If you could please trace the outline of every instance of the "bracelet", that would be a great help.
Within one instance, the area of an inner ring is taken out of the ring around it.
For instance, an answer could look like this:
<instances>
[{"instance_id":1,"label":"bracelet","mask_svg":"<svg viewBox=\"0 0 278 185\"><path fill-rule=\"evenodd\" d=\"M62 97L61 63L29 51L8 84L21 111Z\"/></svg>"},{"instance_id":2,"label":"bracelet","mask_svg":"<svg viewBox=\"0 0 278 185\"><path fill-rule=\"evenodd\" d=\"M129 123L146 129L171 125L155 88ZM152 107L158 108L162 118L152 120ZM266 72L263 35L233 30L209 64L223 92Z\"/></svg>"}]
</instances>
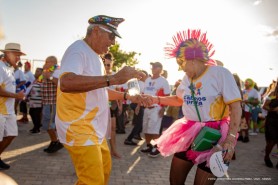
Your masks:
<instances>
[{"instance_id":1,"label":"bracelet","mask_svg":"<svg viewBox=\"0 0 278 185\"><path fill-rule=\"evenodd\" d=\"M161 97L157 96L158 102L159 105L160 103L160 98Z\"/></svg>"},{"instance_id":2,"label":"bracelet","mask_svg":"<svg viewBox=\"0 0 278 185\"><path fill-rule=\"evenodd\" d=\"M105 79L106 79L107 86L110 86L110 82L109 77L108 75L105 75Z\"/></svg>"},{"instance_id":3,"label":"bracelet","mask_svg":"<svg viewBox=\"0 0 278 185\"><path fill-rule=\"evenodd\" d=\"M236 138L236 135L232 134L233 133L229 133L229 135L235 138Z\"/></svg>"},{"instance_id":4,"label":"bracelet","mask_svg":"<svg viewBox=\"0 0 278 185\"><path fill-rule=\"evenodd\" d=\"M126 92L124 92L124 98L123 96L124 100L127 100L127 97L126 97L128 93Z\"/></svg>"}]
</instances>

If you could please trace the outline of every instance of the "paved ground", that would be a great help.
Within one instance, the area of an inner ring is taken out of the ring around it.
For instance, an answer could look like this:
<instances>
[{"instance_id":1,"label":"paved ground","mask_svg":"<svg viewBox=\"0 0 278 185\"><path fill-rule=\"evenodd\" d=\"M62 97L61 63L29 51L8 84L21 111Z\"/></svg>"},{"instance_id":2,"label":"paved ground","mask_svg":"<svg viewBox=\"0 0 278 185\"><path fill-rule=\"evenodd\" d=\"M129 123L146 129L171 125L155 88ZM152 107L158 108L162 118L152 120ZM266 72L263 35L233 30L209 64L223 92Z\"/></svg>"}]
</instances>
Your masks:
<instances>
[{"instance_id":1,"label":"paved ground","mask_svg":"<svg viewBox=\"0 0 278 185\"><path fill-rule=\"evenodd\" d=\"M49 143L47 133L42 133L38 135L31 135L27 132L31 127L31 123L19 125L19 135L3 154L1 158L12 166L8 171L1 171L13 177L20 185L72 185L76 180L75 172L65 148L54 154L46 154L43 150ZM140 142L138 147L127 146L122 143L128 134L117 135L118 149L122 156L122 159L113 159L113 167L110 181L110 185L136 185L153 184L165 185L169 184L168 177L171 159L171 157L166 158L160 157L154 159L140 153L139 150L144 144L144 140ZM251 141L246 144L240 142L237 146L236 155L236 160L230 164L229 173L231 180L223 179L217 180L216 185L229 184L278 184L278 170L275 168L267 168L264 164L263 160L264 154L262 153L265 143L263 133L256 136L251 136ZM186 184L193 184L195 168L194 167L188 177ZM272 158L273 163L276 164L278 160L277 158ZM128 125L126 131L130 131L131 125Z\"/></svg>"}]
</instances>

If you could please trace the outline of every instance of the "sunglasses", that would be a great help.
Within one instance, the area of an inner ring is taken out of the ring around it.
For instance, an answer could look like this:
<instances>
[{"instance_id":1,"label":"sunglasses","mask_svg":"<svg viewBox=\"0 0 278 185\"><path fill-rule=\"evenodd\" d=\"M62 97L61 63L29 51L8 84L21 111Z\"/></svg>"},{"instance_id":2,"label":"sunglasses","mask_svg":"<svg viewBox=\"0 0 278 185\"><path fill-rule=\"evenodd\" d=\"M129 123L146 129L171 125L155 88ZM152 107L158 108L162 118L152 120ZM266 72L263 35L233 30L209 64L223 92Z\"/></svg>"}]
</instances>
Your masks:
<instances>
[{"instance_id":1,"label":"sunglasses","mask_svg":"<svg viewBox=\"0 0 278 185\"><path fill-rule=\"evenodd\" d=\"M111 64L104 64L104 66L111 67Z\"/></svg>"},{"instance_id":2,"label":"sunglasses","mask_svg":"<svg viewBox=\"0 0 278 185\"><path fill-rule=\"evenodd\" d=\"M108 33L110 33L109 36L110 41L111 40L115 40L115 34L110 30L101 26L99 26L99 28Z\"/></svg>"}]
</instances>

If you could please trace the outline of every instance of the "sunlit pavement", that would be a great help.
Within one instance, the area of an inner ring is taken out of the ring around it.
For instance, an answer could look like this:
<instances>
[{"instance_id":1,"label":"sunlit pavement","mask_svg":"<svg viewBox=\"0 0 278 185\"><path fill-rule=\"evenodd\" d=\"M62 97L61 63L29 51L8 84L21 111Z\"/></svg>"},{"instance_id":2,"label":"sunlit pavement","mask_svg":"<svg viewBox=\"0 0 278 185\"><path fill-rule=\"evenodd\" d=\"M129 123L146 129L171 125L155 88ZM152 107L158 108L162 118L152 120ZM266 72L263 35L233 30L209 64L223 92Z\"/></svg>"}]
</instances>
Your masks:
<instances>
[{"instance_id":1,"label":"sunlit pavement","mask_svg":"<svg viewBox=\"0 0 278 185\"><path fill-rule=\"evenodd\" d=\"M76 180L74 169L66 150L63 149L54 154L47 154L42 150L49 145L49 141L47 133L43 133L35 135L30 135L28 130L32 128L31 123L26 124L19 124L19 135L3 154L1 159L11 165L10 169L5 171L1 171L13 177L19 185L73 185ZM171 157L163 158L165 157L151 158L146 155L139 152L140 148L144 145L144 141L140 141L138 146L128 146L123 144L124 140L127 136L131 129L132 125L127 125L126 134L118 134L117 137L118 150L122 157L121 159L117 159L113 158L113 166L109 185L129 185L156 184L165 185L169 184L169 173ZM230 176L230 180L224 179L217 179L216 185L229 184L278 184L278 170L275 168L267 168L264 164L263 159L264 155L262 151L265 145L265 141L263 133L256 136L250 136L250 142L246 144L239 142L236 149L236 160L232 161L228 172ZM194 167L188 177L186 184L193 184L194 174L196 168ZM278 162L278 158L271 158L274 165Z\"/></svg>"}]
</instances>

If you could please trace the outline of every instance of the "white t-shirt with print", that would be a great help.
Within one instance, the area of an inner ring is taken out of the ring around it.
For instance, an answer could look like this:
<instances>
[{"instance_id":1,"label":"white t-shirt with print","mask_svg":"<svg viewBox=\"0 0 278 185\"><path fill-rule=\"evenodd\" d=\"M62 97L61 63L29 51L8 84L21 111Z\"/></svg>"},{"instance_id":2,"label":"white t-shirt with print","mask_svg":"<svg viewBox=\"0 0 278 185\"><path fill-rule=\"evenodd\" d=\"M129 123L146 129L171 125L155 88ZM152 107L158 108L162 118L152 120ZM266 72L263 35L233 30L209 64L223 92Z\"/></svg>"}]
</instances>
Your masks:
<instances>
[{"instance_id":1,"label":"white t-shirt with print","mask_svg":"<svg viewBox=\"0 0 278 185\"><path fill-rule=\"evenodd\" d=\"M255 89L253 88L249 90L244 89L246 90L243 90L243 100L258 99L260 102L260 96L259 92ZM252 109L256 108L256 106L254 106L251 104L244 104L244 111L249 112L251 112Z\"/></svg>"},{"instance_id":2,"label":"white t-shirt with print","mask_svg":"<svg viewBox=\"0 0 278 185\"><path fill-rule=\"evenodd\" d=\"M101 144L106 135L108 123L109 113L108 94L106 88L101 88L82 93L62 93L58 84L57 97L57 106L56 123L57 131L60 141L61 142L67 145L74 146L83 146ZM62 75L71 72L77 75L90 76L100 76L104 75L104 66L100 57L82 40L78 40L71 45L66 51L61 61L60 74Z\"/></svg>"},{"instance_id":3,"label":"white t-shirt with print","mask_svg":"<svg viewBox=\"0 0 278 185\"><path fill-rule=\"evenodd\" d=\"M224 117L228 117L229 113L229 109L228 104L241 100L241 96L233 76L227 69L220 66L209 66L203 74L197 79L193 81L193 87L194 95L200 115L202 123L203 122L219 120ZM186 119L194 121L199 121L196 109L194 105L191 89L190 88L191 84L191 80L185 75L180 85L177 90L177 96L184 100L182 108L184 116Z\"/></svg>"},{"instance_id":4,"label":"white t-shirt with print","mask_svg":"<svg viewBox=\"0 0 278 185\"><path fill-rule=\"evenodd\" d=\"M3 61L0 61L0 84L1 88L8 92L15 93L16 89L16 85L14 75L14 71L12 67L8 67ZM14 98L2 97L0 95L0 114L5 115L14 114L14 104L15 100Z\"/></svg>"},{"instance_id":5,"label":"white t-shirt with print","mask_svg":"<svg viewBox=\"0 0 278 185\"><path fill-rule=\"evenodd\" d=\"M166 95L171 93L170 87L168 82L164 77L160 76L159 78L153 79L150 77L148 77L145 81L144 86L144 94L149 95L156 96L160 95L159 96L163 95L160 93L164 93L162 94Z\"/></svg>"}]
</instances>

